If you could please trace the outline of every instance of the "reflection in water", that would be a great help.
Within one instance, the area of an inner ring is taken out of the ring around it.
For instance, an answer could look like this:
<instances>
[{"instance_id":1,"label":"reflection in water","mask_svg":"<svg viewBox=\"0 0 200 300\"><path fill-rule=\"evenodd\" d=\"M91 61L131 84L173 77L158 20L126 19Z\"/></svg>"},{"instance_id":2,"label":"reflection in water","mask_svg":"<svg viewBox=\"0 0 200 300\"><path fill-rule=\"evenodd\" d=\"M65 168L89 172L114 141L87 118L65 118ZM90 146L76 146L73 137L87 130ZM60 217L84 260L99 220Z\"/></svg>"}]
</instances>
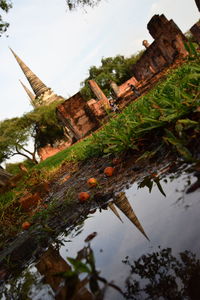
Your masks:
<instances>
[{"instance_id":1,"label":"reflection in water","mask_svg":"<svg viewBox=\"0 0 200 300\"><path fill-rule=\"evenodd\" d=\"M140 187L148 187L151 194L144 188L138 191L136 182L126 193L134 203L134 211L125 194L120 192L111 203L100 203L103 214L100 214L97 207L86 217L87 221L83 216L82 223L76 224L71 232L66 230L56 241L41 257L39 263L24 270L18 278L9 278L6 284L0 288L0 299L22 300L85 299L103 299L110 300L133 299L200 300L200 262L193 253L198 253L200 245L198 237L199 233L198 223L199 217L199 193L193 193L199 185L199 177L194 174L197 178L196 184L192 175L188 175L186 171L182 169L180 173L165 177L164 173L161 177L154 174L147 176L139 183ZM178 194L182 196L177 201L184 200L182 204L187 205L192 204L189 210L183 210L173 204ZM143 218L151 238L151 242L147 242L142 236L148 237L135 212ZM160 193L163 188L160 184L164 185L164 189L169 191L166 198L162 197ZM121 219L121 211L131 222ZM95 238L93 250L89 242ZM158 245L162 245L162 250L155 251ZM133 228L132 223L140 231L141 235ZM120 220L123 224L111 216L114 214ZM174 253L180 253L176 258L171 249L172 247ZM66 258L66 251L68 251L70 257ZM153 184L159 187L152 190ZM121 287L119 289L111 280ZM95 212L94 218L89 215ZM151 254L147 252L151 246ZM109 223L109 232L106 231ZM107 211L109 206L111 212ZM122 264L121 259L125 257ZM189 249L193 251L183 251Z\"/></svg>"},{"instance_id":2,"label":"reflection in water","mask_svg":"<svg viewBox=\"0 0 200 300\"><path fill-rule=\"evenodd\" d=\"M149 240L149 239L146 234L142 226L132 208L124 192L120 192L116 197L115 201L114 202L115 204L126 216L137 228L145 237Z\"/></svg>"},{"instance_id":3,"label":"reflection in water","mask_svg":"<svg viewBox=\"0 0 200 300\"><path fill-rule=\"evenodd\" d=\"M191 185L187 190L186 193L188 194L194 192L199 188L200 188L200 171L196 172L194 174L195 178L196 176L197 178L196 182Z\"/></svg>"},{"instance_id":4,"label":"reflection in water","mask_svg":"<svg viewBox=\"0 0 200 300\"><path fill-rule=\"evenodd\" d=\"M110 283L104 278L99 275L100 273L96 268L95 258L89 242L86 246L78 252L76 258L67 258L70 265L60 256L59 251L51 247L45 252L40 261L36 266L38 270L44 277L44 282L50 284L55 293L55 299L62 300L68 299L79 300L83 299L86 300L99 299L104 299L104 295L106 290L108 286L112 287L120 293L123 294L120 288L112 283ZM87 237L84 241L91 241L96 235L95 231ZM82 279L79 279L81 275Z\"/></svg>"},{"instance_id":5,"label":"reflection in water","mask_svg":"<svg viewBox=\"0 0 200 300\"><path fill-rule=\"evenodd\" d=\"M47 283L51 286L55 293L55 299L62 299L60 300L69 299L93 299L91 294L88 290L85 285L87 284L88 279L80 280L77 273L73 271L70 265L61 257L59 253L59 249L57 249L50 247L42 256L39 262L36 266L40 274L44 276L43 283ZM64 280L67 274L69 273L68 280Z\"/></svg>"},{"instance_id":6,"label":"reflection in water","mask_svg":"<svg viewBox=\"0 0 200 300\"><path fill-rule=\"evenodd\" d=\"M152 175L149 175L143 178L143 180L138 184L138 188L148 187L149 189L150 194L154 183L156 183L156 184L158 188L162 195L163 194L166 198L166 195L164 191L160 182L160 178L159 176L155 174L150 174Z\"/></svg>"},{"instance_id":7,"label":"reflection in water","mask_svg":"<svg viewBox=\"0 0 200 300\"><path fill-rule=\"evenodd\" d=\"M119 219L123 224L123 222L115 206L113 202L109 202L108 205L109 207L112 211L117 217L118 219L119 217Z\"/></svg>"},{"instance_id":8,"label":"reflection in water","mask_svg":"<svg viewBox=\"0 0 200 300\"><path fill-rule=\"evenodd\" d=\"M180 253L178 258L172 255L172 251L171 248L166 248L156 252L141 256L138 260L131 262L127 256L123 262L130 267L130 274L126 281L126 286L125 297L128 299L156 299L176 300L189 299L196 300L200 299L200 261L191 251L185 251Z\"/></svg>"},{"instance_id":9,"label":"reflection in water","mask_svg":"<svg viewBox=\"0 0 200 300\"><path fill-rule=\"evenodd\" d=\"M158 249L157 251L143 255L138 259L134 261L127 256L122 262L129 267L123 281L122 285L124 286L123 290L111 282L100 276L100 271L97 271L95 259L90 243L89 243L78 252L76 258L68 258L69 264L60 256L58 250L51 247L44 253L40 261L36 266L39 271L43 276L43 283L48 283L54 291L54 295L48 287L40 286L43 290L43 294L40 293L41 297L33 297L33 293L31 293L31 288L37 284L37 289L39 285L37 272L34 274L27 270L21 279L10 281L6 289L0 291L1 299L26 300L38 299L87 300L118 299L118 294L125 299L132 299L136 300L141 299L150 299L155 300L159 299L170 300L181 300L185 299L192 300L198 300L200 295L200 260L190 251L186 251L179 253L178 257L173 256L171 248ZM112 288L117 294L111 298L107 298L107 292L108 288Z\"/></svg>"}]
</instances>

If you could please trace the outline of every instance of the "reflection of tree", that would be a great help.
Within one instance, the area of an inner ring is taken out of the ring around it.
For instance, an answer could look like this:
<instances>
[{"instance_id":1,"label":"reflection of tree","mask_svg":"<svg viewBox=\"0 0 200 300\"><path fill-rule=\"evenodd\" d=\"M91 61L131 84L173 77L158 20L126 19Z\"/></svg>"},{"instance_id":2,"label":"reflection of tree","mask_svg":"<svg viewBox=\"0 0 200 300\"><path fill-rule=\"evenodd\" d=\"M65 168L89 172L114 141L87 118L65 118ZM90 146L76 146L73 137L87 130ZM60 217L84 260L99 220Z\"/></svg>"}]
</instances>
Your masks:
<instances>
[{"instance_id":1,"label":"reflection of tree","mask_svg":"<svg viewBox=\"0 0 200 300\"><path fill-rule=\"evenodd\" d=\"M100 276L100 272L96 268L95 257L92 249L89 242L88 245L84 247L78 252L76 258L68 258L68 260L72 266L72 270L67 270L58 274L58 275L63 277L65 280L65 285L70 285L73 291L68 299L76 300L85 299L83 300L90 299L100 299L98 300L104 299L105 292L109 286L113 288L119 292L119 293L124 294L119 287L112 283L107 281L106 279ZM88 294L83 295L83 291L80 289L85 289L89 284L90 294L88 289ZM96 235L96 232L87 237L85 241L93 239ZM85 276L80 283L79 276L80 275Z\"/></svg>"},{"instance_id":2,"label":"reflection of tree","mask_svg":"<svg viewBox=\"0 0 200 300\"><path fill-rule=\"evenodd\" d=\"M149 189L150 194L154 183L156 184L158 188L162 195L163 194L166 198L166 195L162 187L160 182L161 178L157 175L156 174L153 174L149 175L143 178L141 182L138 184L138 188L148 187Z\"/></svg>"},{"instance_id":3,"label":"reflection of tree","mask_svg":"<svg viewBox=\"0 0 200 300\"><path fill-rule=\"evenodd\" d=\"M125 294L127 299L159 299L176 300L189 299L196 300L200 299L200 261L194 254L189 251L186 251L179 254L180 258L179 260L172 255L170 247L156 252L142 256L136 261L130 262L128 256L123 262L131 267L131 273L126 282L126 290Z\"/></svg>"}]
</instances>

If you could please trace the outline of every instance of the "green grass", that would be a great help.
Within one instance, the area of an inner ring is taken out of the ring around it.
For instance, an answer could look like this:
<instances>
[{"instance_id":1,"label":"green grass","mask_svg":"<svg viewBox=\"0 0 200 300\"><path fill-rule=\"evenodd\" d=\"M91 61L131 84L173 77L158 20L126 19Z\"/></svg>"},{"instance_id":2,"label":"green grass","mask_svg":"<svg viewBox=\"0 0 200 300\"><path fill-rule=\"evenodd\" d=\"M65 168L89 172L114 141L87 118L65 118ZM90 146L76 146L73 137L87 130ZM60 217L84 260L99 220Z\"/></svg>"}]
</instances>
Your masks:
<instances>
[{"instance_id":1,"label":"green grass","mask_svg":"<svg viewBox=\"0 0 200 300\"><path fill-rule=\"evenodd\" d=\"M24 161L16 163L10 163L6 164L6 171L7 171L12 174L15 175L19 174L21 172L19 166L21 164L22 164L28 169L26 170L30 170L35 164L32 161L28 160L24 160Z\"/></svg>"},{"instance_id":2,"label":"green grass","mask_svg":"<svg viewBox=\"0 0 200 300\"><path fill-rule=\"evenodd\" d=\"M14 200L15 196L15 195L14 191L9 191L3 194L0 194L0 210L6 206L6 204L8 204Z\"/></svg>"},{"instance_id":3,"label":"green grass","mask_svg":"<svg viewBox=\"0 0 200 300\"><path fill-rule=\"evenodd\" d=\"M81 160L85 159L84 152L83 154L83 149L88 146L91 142L91 137L88 137L86 138L80 142L79 142L64 150L59 152L53 156L48 158L36 166L35 165L35 169L44 169L48 170L59 167L64 161L74 161Z\"/></svg>"},{"instance_id":4,"label":"green grass","mask_svg":"<svg viewBox=\"0 0 200 300\"><path fill-rule=\"evenodd\" d=\"M161 145L165 143L169 145L178 152L181 156L190 161L193 159L191 154L187 147L188 143L191 139L188 133L192 129L194 133L200 133L200 123L198 119L192 119L197 111L200 111L200 71L199 56L195 54L192 60L190 57L184 64L175 70L169 72L166 78L147 94L129 105L124 111L113 118L101 129L90 136L40 163L32 168L28 174L20 181L15 189L0 196L0 210L3 211L3 207L8 205L28 187L49 179L54 175L63 163L68 162L76 162L89 159L90 157L106 155L117 155L125 151L130 149L138 151L138 159L149 158L162 149ZM150 144L152 137L159 132L159 141L153 150L145 149L145 147L140 144L146 139L146 145Z\"/></svg>"},{"instance_id":5,"label":"green grass","mask_svg":"<svg viewBox=\"0 0 200 300\"><path fill-rule=\"evenodd\" d=\"M83 150L85 158L96 155L111 154L115 154L130 149L137 150L141 139L148 136L153 130L161 128L169 128L169 126L174 126L176 132L173 138L180 138L184 130L190 127L200 125L191 120L186 117L197 110L200 105L200 69L199 60L195 59L194 61L189 61L170 74L164 82L159 85L147 94L131 104L116 118L112 120L100 131L93 134L91 141ZM168 142L173 141L168 139Z\"/></svg>"},{"instance_id":6,"label":"green grass","mask_svg":"<svg viewBox=\"0 0 200 300\"><path fill-rule=\"evenodd\" d=\"M180 145L185 143L181 141L177 138L181 136L181 130L183 131L190 126L198 126L189 119L186 116L196 111L200 104L200 73L199 56L195 55L194 59L190 59L180 67L173 71L170 71L166 79L147 94L131 104L120 114L107 123L102 130L83 140L47 159L35 167L35 169L51 170L56 169L65 161L75 161L84 160L94 156L109 154L117 154L129 149L133 149L137 150L141 139L156 129L163 128L168 128L172 123L175 129L175 135L169 139L169 132L166 132L166 136L163 136L163 141L174 144L173 138L180 144L177 147L180 151Z\"/></svg>"}]
</instances>

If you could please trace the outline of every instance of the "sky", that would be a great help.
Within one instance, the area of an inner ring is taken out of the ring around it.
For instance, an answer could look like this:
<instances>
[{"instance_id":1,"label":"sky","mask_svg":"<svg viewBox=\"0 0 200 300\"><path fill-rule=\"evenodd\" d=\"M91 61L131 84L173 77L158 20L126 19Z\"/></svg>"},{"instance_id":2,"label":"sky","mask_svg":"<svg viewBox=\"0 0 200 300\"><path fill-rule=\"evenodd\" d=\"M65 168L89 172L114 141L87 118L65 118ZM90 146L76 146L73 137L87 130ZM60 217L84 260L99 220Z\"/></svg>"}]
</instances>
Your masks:
<instances>
[{"instance_id":1,"label":"sky","mask_svg":"<svg viewBox=\"0 0 200 300\"><path fill-rule=\"evenodd\" d=\"M173 19L182 31L186 32L199 18L199 13L194 0L102 0L96 8L78 9L72 13L68 11L64 0L13 0L13 8L4 17L10 24L7 38L5 34L0 39L0 58L1 62L0 75L1 106L0 113L0 121L9 118L20 116L32 109L28 97L20 84L19 79L30 89L30 86L8 47L12 48L16 53L43 82L57 94L67 98L79 91L81 82L87 77L89 68L94 65L99 66L103 57L115 56L119 54L129 56L143 49L142 42L145 38L151 43L153 38L148 34L147 23L154 14L164 14L169 19Z\"/></svg>"}]
</instances>

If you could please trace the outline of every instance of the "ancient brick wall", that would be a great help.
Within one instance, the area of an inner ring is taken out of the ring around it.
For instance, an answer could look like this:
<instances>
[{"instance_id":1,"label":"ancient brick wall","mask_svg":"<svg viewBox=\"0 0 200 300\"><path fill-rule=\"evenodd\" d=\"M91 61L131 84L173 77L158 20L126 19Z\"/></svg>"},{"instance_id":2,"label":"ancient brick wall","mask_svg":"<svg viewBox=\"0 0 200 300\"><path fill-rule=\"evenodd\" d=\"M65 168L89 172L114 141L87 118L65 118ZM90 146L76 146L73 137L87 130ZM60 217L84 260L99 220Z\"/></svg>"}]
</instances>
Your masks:
<instances>
[{"instance_id":1,"label":"ancient brick wall","mask_svg":"<svg viewBox=\"0 0 200 300\"><path fill-rule=\"evenodd\" d=\"M148 79L156 73L160 72L165 67L173 62L177 57L181 56L185 57L188 54L184 46L184 42L185 38L181 31L178 27L172 20L168 21L164 15L154 15L147 25L149 32L155 40L146 50L139 60L133 67L133 72L135 76L138 81Z\"/></svg>"},{"instance_id":2,"label":"ancient brick wall","mask_svg":"<svg viewBox=\"0 0 200 300\"><path fill-rule=\"evenodd\" d=\"M146 50L141 57L133 67L134 76L120 86L118 86L114 83L112 83L114 92L116 97L121 100L121 109L129 102L138 97L136 93L132 92L129 84L132 84L140 89L152 77L160 72L166 67L173 63L176 58L180 57L184 57L188 55L187 51L185 50L184 43L185 38L181 31L178 27L172 20L168 21L164 15L154 15L147 26L150 33L154 39L154 41L150 46L146 40L144 44ZM65 101L57 107L57 114L65 129L66 135L71 143L75 140L79 140L98 128L100 126L101 122L106 116L106 110L110 108L109 101L95 81L90 80L89 83L92 90L97 98L97 100L92 99L86 103L79 92ZM197 24L194 28L194 32L197 28Z\"/></svg>"},{"instance_id":3,"label":"ancient brick wall","mask_svg":"<svg viewBox=\"0 0 200 300\"><path fill-rule=\"evenodd\" d=\"M70 132L71 136L78 140L88 134L88 133L96 128L96 124L91 118L89 114L86 109L86 103L79 92L76 94L57 107L58 115L58 116Z\"/></svg>"},{"instance_id":4,"label":"ancient brick wall","mask_svg":"<svg viewBox=\"0 0 200 300\"><path fill-rule=\"evenodd\" d=\"M41 161L45 160L47 158L52 156L70 146L71 146L71 141L65 141L67 142L62 141L62 143L61 143L56 147L52 147L51 145L47 145L43 147L38 149L38 154L40 158Z\"/></svg>"},{"instance_id":5,"label":"ancient brick wall","mask_svg":"<svg viewBox=\"0 0 200 300\"><path fill-rule=\"evenodd\" d=\"M200 21L198 22L192 26L190 30L196 42L200 44Z\"/></svg>"},{"instance_id":6,"label":"ancient brick wall","mask_svg":"<svg viewBox=\"0 0 200 300\"><path fill-rule=\"evenodd\" d=\"M138 82L135 77L131 77L131 78L122 84L117 88L119 88L118 97L121 98L122 98L130 94L131 92L132 94L129 84L131 84L135 86L139 85L138 84Z\"/></svg>"}]
</instances>

